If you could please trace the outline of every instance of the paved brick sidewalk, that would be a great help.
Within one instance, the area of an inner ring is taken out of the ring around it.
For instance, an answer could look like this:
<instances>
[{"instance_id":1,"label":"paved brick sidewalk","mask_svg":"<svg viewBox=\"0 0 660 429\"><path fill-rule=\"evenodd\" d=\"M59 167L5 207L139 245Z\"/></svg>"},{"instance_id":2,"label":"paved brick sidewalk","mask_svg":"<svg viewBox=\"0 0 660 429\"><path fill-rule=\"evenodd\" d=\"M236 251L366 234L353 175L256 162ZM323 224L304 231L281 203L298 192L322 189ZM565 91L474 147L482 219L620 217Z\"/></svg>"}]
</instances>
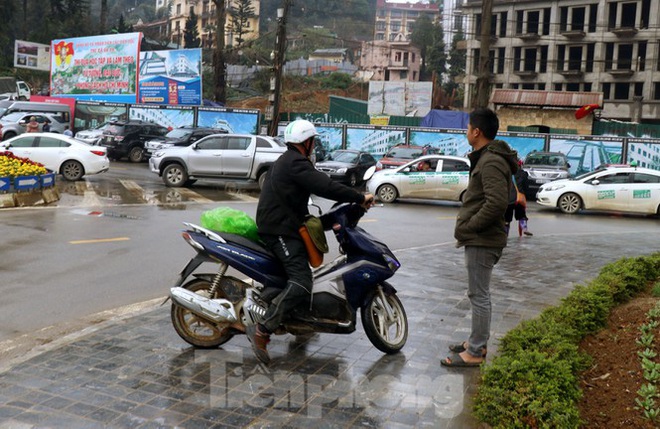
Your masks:
<instances>
[{"instance_id":1,"label":"paved brick sidewalk","mask_svg":"<svg viewBox=\"0 0 660 429\"><path fill-rule=\"evenodd\" d=\"M440 367L439 358L446 356L448 343L465 339L469 329L469 304L465 292L466 273L463 264L463 251L446 244L397 252L404 266L393 279L408 314L410 329L408 343L400 354L387 356L372 347L360 325L355 333L346 336L323 334L305 338L274 336L270 349L273 362L267 368L256 361L244 336L237 336L219 350L195 350L178 338L169 321L169 306L159 307L132 317L119 320L17 364L0 375L0 429L15 428L296 428L475 428L478 424L469 413L479 371L475 369L456 370ZM576 283L583 283L597 275L603 265L623 257L648 254L659 250L657 235L633 233L603 235L592 233L581 235L561 235L512 239L493 275L493 339L489 347L489 356L497 354L497 339L523 320L532 317L567 294Z\"/></svg>"}]
</instances>

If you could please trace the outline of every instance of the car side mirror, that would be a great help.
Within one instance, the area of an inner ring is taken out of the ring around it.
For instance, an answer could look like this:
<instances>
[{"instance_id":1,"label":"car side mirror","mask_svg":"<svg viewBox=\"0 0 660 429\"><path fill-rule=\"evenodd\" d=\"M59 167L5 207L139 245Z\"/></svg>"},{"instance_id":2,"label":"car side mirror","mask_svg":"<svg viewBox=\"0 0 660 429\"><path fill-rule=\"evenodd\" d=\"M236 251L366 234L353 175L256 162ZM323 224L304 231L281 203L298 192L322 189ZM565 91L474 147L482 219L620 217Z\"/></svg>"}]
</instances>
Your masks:
<instances>
[{"instance_id":1,"label":"car side mirror","mask_svg":"<svg viewBox=\"0 0 660 429\"><path fill-rule=\"evenodd\" d=\"M190 147L193 149L191 150L198 150L197 143L193 143Z\"/></svg>"},{"instance_id":2,"label":"car side mirror","mask_svg":"<svg viewBox=\"0 0 660 429\"><path fill-rule=\"evenodd\" d=\"M572 164L568 163L566 164L567 168L570 168L572 166L570 165Z\"/></svg>"},{"instance_id":3,"label":"car side mirror","mask_svg":"<svg viewBox=\"0 0 660 429\"><path fill-rule=\"evenodd\" d=\"M19 120L19 125L20 125L24 126L28 124L28 121L26 120L21 120L20 122Z\"/></svg>"},{"instance_id":4,"label":"car side mirror","mask_svg":"<svg viewBox=\"0 0 660 429\"><path fill-rule=\"evenodd\" d=\"M601 182L597 179L595 179L591 181L591 184L594 185L599 185L600 183Z\"/></svg>"}]
</instances>

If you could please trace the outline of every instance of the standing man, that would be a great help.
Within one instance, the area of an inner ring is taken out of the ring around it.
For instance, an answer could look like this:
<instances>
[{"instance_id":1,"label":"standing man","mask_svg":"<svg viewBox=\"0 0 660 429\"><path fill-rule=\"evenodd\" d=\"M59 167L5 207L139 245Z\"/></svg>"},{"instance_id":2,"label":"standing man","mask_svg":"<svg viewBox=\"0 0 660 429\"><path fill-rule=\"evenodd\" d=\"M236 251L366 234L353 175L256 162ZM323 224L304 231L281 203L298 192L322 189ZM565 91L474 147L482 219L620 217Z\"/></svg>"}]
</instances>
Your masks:
<instances>
[{"instance_id":1,"label":"standing man","mask_svg":"<svg viewBox=\"0 0 660 429\"><path fill-rule=\"evenodd\" d=\"M468 294L472 309L471 333L469 339L459 344L450 345L449 349L456 354L442 360L441 365L452 367L475 367L484 362L490 333L491 313L491 301L489 287L493 267L498 261L507 242L504 215L508 205L509 191L512 186L512 174L517 171L517 153L504 141L494 140L499 127L499 121L496 114L490 109L478 108L470 114L467 132L467 139L473 150L468 156L471 162L469 182L457 217L454 236L457 240L457 247L465 247L465 259L468 275Z\"/></svg>"},{"instance_id":2,"label":"standing man","mask_svg":"<svg viewBox=\"0 0 660 429\"><path fill-rule=\"evenodd\" d=\"M256 217L258 232L262 240L281 262L287 275L288 280L285 288L271 303L261 323L246 326L246 333L257 358L264 363L269 363L270 359L267 348L271 333L275 331L299 304L310 300L313 282L313 278L305 245L299 233L299 229L308 213L308 201L311 193L334 201L359 203L367 210L373 202L373 195L359 193L351 188L335 182L326 174L316 170L309 157L314 153L315 138L318 134L313 124L305 120L296 120L288 124L284 132L284 140L288 147L269 170L259 200ZM322 216L324 229L328 229L333 225L327 225Z\"/></svg>"}]
</instances>

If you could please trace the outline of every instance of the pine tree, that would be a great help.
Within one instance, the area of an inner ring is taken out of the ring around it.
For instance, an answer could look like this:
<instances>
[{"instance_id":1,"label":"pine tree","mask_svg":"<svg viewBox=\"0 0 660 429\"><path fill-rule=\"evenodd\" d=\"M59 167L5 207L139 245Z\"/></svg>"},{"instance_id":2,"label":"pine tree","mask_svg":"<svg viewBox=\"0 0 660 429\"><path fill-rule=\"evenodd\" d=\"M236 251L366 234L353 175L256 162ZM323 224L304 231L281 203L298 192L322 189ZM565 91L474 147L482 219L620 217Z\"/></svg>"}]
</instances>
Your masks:
<instances>
[{"instance_id":1,"label":"pine tree","mask_svg":"<svg viewBox=\"0 0 660 429\"><path fill-rule=\"evenodd\" d=\"M185 23L184 36L184 48L195 48L199 47L201 42L197 25L198 18L196 14L191 9L191 12Z\"/></svg>"},{"instance_id":2,"label":"pine tree","mask_svg":"<svg viewBox=\"0 0 660 429\"><path fill-rule=\"evenodd\" d=\"M252 0L236 0L236 6L231 6L229 13L232 18L231 25L233 36L237 46L241 46L244 41L244 35L250 32L248 25L250 19L255 17L255 10L252 4ZM233 41L229 42L233 44Z\"/></svg>"}]
</instances>

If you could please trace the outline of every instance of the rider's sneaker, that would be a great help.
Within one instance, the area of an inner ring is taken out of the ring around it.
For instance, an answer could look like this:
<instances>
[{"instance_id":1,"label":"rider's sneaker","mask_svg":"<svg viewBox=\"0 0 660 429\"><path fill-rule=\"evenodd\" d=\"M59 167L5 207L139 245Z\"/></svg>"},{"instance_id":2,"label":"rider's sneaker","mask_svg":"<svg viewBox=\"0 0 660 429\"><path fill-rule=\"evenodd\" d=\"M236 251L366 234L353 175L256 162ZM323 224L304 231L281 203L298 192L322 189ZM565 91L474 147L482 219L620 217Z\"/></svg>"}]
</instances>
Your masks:
<instances>
[{"instance_id":1,"label":"rider's sneaker","mask_svg":"<svg viewBox=\"0 0 660 429\"><path fill-rule=\"evenodd\" d=\"M246 334L252 346L253 351L256 357L262 362L266 364L270 363L270 358L267 349L267 345L270 340L270 334L266 333L264 329L259 326L259 324L254 324L246 326Z\"/></svg>"}]
</instances>

